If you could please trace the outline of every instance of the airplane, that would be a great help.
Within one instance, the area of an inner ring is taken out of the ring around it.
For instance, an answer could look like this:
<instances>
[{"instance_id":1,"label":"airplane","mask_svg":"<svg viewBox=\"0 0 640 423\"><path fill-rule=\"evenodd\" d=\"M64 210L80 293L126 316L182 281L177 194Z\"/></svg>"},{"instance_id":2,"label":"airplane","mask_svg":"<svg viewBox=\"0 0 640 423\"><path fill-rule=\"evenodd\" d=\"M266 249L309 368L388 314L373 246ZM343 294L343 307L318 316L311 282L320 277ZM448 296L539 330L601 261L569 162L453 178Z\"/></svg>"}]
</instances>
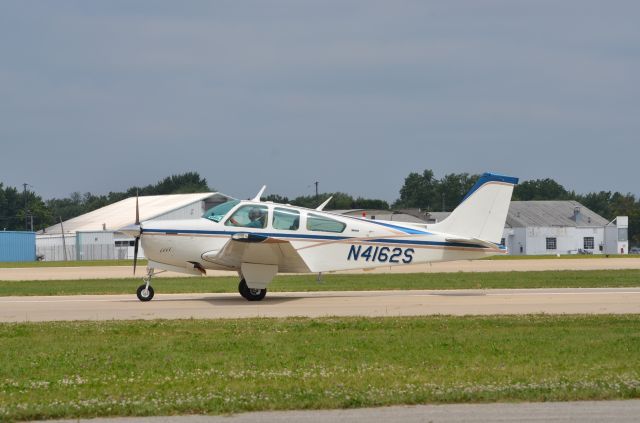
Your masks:
<instances>
[{"instance_id":1,"label":"airplane","mask_svg":"<svg viewBox=\"0 0 640 423\"><path fill-rule=\"evenodd\" d=\"M147 273L137 291L138 300L146 302L153 298L152 277L165 271L171 271L204 276L208 269L237 271L240 279L238 289L241 296L249 301L259 301L265 298L269 284L278 273L318 273L392 266L405 266L420 263L476 259L507 252L500 243L513 190L519 178L485 172L447 219L434 224L409 223L369 219L339 214L323 210L331 198L315 209L261 201L265 185L252 200L241 200L230 198L206 211L200 218L185 220L161 220L140 222L137 200L135 223L118 230L135 238L133 269L135 273L139 245L141 241L148 262Z\"/></svg>"}]
</instances>

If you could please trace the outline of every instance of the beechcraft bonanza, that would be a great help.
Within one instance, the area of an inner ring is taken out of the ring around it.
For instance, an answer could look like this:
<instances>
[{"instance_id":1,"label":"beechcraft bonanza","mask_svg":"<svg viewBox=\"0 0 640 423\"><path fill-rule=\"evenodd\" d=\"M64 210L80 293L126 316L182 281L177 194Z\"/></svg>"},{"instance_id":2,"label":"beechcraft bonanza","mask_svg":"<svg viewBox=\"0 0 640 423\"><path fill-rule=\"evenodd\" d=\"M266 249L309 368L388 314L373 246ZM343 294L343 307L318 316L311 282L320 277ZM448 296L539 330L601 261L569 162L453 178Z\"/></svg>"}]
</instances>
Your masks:
<instances>
[{"instance_id":1,"label":"beechcraft bonanza","mask_svg":"<svg viewBox=\"0 0 640 423\"><path fill-rule=\"evenodd\" d=\"M448 218L436 224L403 223L354 217L323 211L329 200L315 209L311 209L260 201L264 188L251 200L230 199L210 209L200 218L189 220L164 220L140 222L136 201L136 223L119 230L135 238L134 274L136 265L138 246L141 241L148 263L147 274L137 292L140 301L150 301L155 294L150 282L153 276L163 271L173 271L205 276L207 269L237 271L240 278L238 290L241 296L250 301L260 301L266 296L268 286L277 273L317 273L358 269L370 269L383 266L403 266L420 263L475 259L507 252L500 243L513 189L518 182L517 178L485 173Z\"/></svg>"}]
</instances>

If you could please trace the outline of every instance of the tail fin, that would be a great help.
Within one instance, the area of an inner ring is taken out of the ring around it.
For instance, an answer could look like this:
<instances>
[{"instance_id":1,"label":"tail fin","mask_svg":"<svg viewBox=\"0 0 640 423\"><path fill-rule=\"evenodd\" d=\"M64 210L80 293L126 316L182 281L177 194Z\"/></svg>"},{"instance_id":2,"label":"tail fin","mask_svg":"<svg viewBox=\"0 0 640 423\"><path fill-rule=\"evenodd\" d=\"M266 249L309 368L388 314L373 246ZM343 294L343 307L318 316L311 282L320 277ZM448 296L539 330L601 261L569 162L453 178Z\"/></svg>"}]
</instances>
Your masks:
<instances>
[{"instance_id":1,"label":"tail fin","mask_svg":"<svg viewBox=\"0 0 640 423\"><path fill-rule=\"evenodd\" d=\"M518 178L500 175L484 173L465 197L460 205L443 221L434 225L429 225L430 230L469 238L473 238L492 242L498 244L501 239L514 187L518 182Z\"/></svg>"}]
</instances>

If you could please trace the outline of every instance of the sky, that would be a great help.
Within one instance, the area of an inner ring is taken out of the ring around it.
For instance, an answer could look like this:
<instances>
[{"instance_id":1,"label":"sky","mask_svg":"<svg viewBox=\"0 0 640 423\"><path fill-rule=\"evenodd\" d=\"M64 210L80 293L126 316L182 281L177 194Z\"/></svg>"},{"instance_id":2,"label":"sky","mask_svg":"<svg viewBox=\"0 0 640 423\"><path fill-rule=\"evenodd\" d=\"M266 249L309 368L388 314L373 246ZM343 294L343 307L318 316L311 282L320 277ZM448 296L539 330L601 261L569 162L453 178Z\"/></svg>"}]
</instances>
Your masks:
<instances>
[{"instance_id":1,"label":"sky","mask_svg":"<svg viewBox=\"0 0 640 423\"><path fill-rule=\"evenodd\" d=\"M170 175L196 170L215 189L238 198L252 197L264 183L268 192L292 197L314 193L316 180L321 192L343 191L352 195L395 200L407 174L432 169L436 174L497 172L526 179L551 178L580 193L608 190L640 194L640 1L549 0L389 1L362 0L184 1L59 1L1 0L0 5L0 183L20 188L25 181L44 199L64 197L75 191L99 194L150 184Z\"/></svg>"}]
</instances>

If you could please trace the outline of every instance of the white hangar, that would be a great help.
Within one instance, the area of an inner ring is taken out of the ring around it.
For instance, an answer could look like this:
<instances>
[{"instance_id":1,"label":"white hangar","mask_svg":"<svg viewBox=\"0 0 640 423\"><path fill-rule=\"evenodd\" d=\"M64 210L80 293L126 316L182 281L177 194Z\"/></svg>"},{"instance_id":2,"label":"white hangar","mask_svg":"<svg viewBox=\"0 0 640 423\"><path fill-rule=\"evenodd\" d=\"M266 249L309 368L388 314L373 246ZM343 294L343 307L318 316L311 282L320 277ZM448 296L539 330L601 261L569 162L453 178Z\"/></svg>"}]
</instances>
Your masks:
<instances>
[{"instance_id":1,"label":"white hangar","mask_svg":"<svg viewBox=\"0 0 640 423\"><path fill-rule=\"evenodd\" d=\"M507 248L509 254L516 255L597 254L628 254L628 216L619 216L610 222L576 201L512 201L507 218L502 242Z\"/></svg>"},{"instance_id":2,"label":"white hangar","mask_svg":"<svg viewBox=\"0 0 640 423\"><path fill-rule=\"evenodd\" d=\"M36 235L36 255L47 261L129 259L133 259L133 239L116 231L120 228L135 223L136 197L131 197L47 228ZM188 219L201 216L206 210L227 200L229 197L220 193L198 193L194 194L183 194L148 196L139 196L140 221L151 220ZM138 256L143 258L143 252L140 248Z\"/></svg>"}]
</instances>

